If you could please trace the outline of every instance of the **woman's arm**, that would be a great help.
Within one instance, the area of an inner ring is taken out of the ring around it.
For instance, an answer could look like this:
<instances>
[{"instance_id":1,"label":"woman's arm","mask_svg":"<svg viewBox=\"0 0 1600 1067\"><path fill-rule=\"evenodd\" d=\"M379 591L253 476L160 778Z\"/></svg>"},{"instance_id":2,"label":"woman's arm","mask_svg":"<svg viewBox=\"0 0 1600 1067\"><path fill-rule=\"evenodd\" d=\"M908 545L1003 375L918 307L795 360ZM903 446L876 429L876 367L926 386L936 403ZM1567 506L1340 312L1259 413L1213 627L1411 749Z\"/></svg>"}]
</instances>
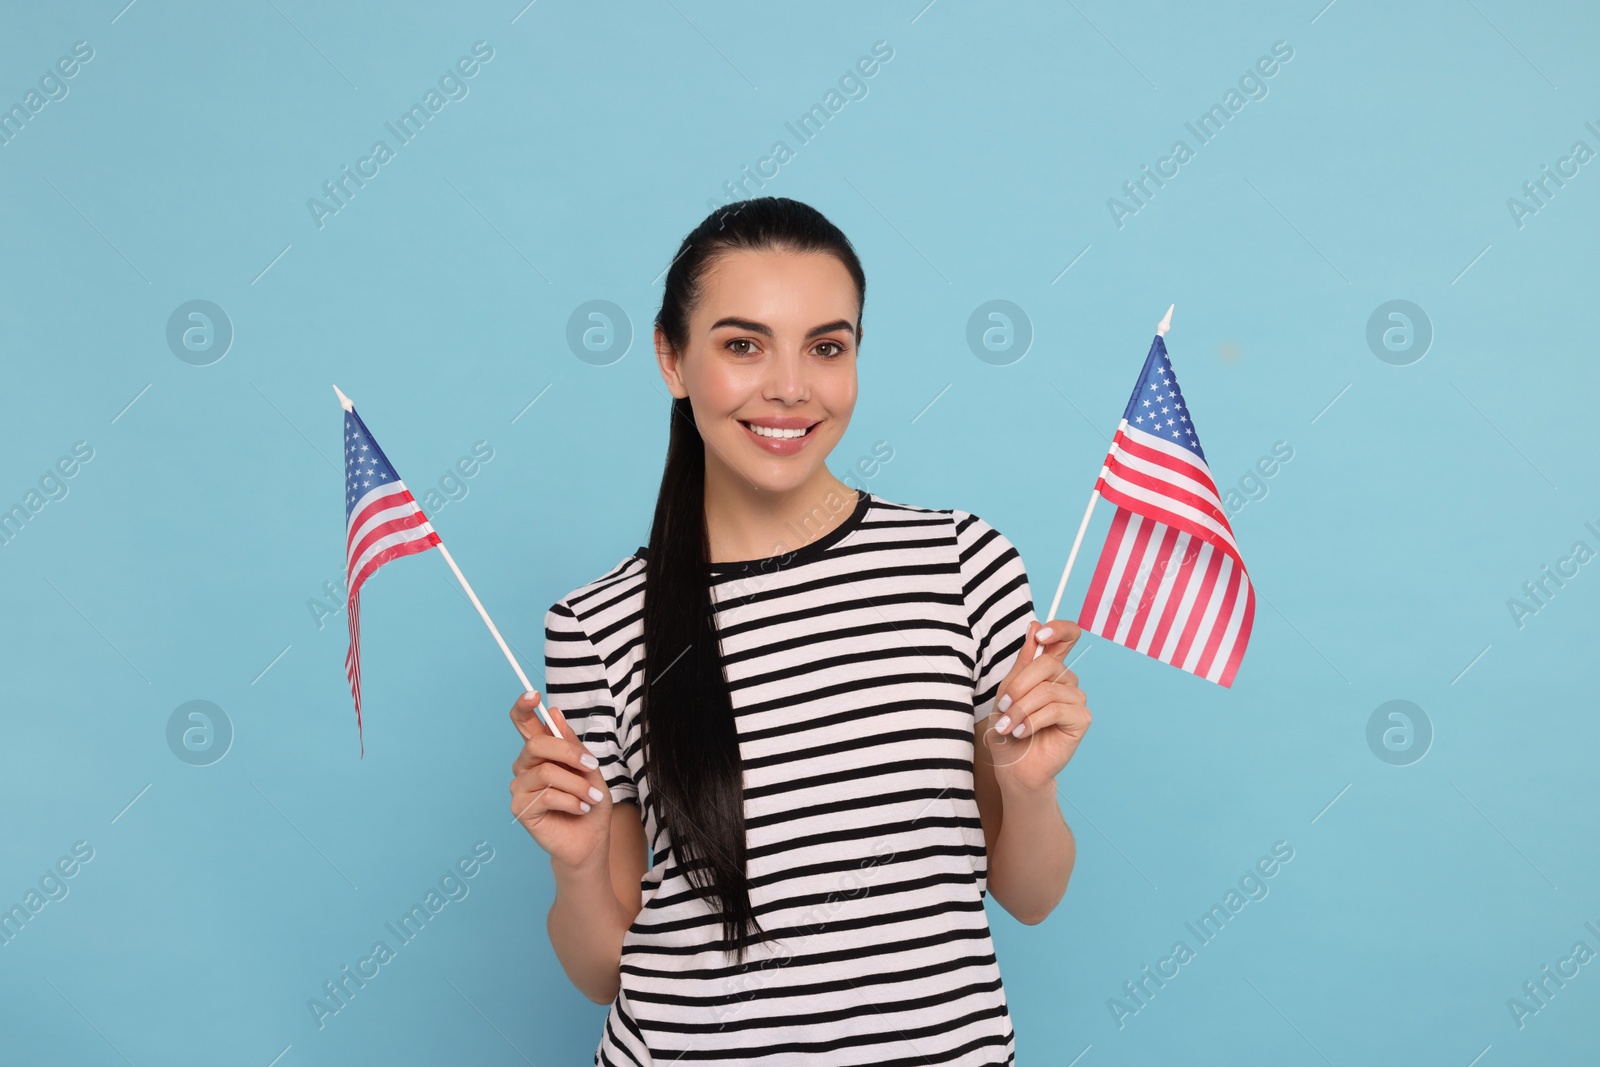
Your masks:
<instances>
[{"instance_id":1,"label":"woman's arm","mask_svg":"<svg viewBox=\"0 0 1600 1067\"><path fill-rule=\"evenodd\" d=\"M620 985L620 959L624 936L641 909L641 880L647 868L648 856L639 806L629 801L612 805L609 848L596 851L597 860L573 867L551 857L557 893L546 922L551 943L570 981L592 1001L606 1005L616 998Z\"/></svg>"},{"instance_id":2,"label":"woman's arm","mask_svg":"<svg viewBox=\"0 0 1600 1067\"><path fill-rule=\"evenodd\" d=\"M1067 893L1067 886L1077 854L1077 843L1056 799L1053 780L1047 789L1031 790L1003 786L995 779L994 756L982 736L990 726L984 720L973 731L973 777L978 795L978 815L984 825L984 842L989 848L989 896L1021 923L1033 926L1043 922Z\"/></svg>"},{"instance_id":3,"label":"woman's arm","mask_svg":"<svg viewBox=\"0 0 1600 1067\"><path fill-rule=\"evenodd\" d=\"M991 728L986 720L975 727L975 789L988 852L987 892L1019 921L1032 926L1043 921L1063 898L1075 863L1075 839L1057 803L1053 779L1047 788L1032 790L1014 786L1002 787L995 774L992 754L982 735Z\"/></svg>"}]
</instances>

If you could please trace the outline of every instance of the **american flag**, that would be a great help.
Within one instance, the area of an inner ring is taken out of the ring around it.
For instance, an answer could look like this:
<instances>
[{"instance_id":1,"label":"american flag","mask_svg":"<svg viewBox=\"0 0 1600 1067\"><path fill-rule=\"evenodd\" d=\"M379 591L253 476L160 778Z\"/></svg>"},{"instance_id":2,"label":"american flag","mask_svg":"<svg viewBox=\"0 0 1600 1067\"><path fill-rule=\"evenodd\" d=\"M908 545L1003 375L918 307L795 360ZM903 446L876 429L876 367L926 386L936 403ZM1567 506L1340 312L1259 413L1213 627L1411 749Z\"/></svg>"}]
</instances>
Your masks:
<instances>
[{"instance_id":1,"label":"american flag","mask_svg":"<svg viewBox=\"0 0 1600 1067\"><path fill-rule=\"evenodd\" d=\"M351 405L345 411L347 539L347 611L350 639L346 665L361 734L359 595L365 580L387 562L440 545L440 540L421 509Z\"/></svg>"},{"instance_id":2,"label":"american flag","mask_svg":"<svg viewBox=\"0 0 1600 1067\"><path fill-rule=\"evenodd\" d=\"M1253 590L1162 339L1159 334L1154 340L1096 484L1097 491L1117 508L1077 622L1083 629L1230 688L1250 637L1255 605Z\"/></svg>"}]
</instances>

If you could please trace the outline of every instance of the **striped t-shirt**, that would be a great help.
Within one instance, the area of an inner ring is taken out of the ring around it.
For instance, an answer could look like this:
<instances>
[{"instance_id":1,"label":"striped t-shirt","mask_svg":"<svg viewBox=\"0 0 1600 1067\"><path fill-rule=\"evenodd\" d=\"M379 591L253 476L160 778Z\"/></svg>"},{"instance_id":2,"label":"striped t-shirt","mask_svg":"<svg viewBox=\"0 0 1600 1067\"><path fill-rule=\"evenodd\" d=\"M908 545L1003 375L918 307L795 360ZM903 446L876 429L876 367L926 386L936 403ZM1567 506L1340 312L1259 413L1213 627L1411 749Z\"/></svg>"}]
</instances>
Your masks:
<instances>
[{"instance_id":1,"label":"striped t-shirt","mask_svg":"<svg viewBox=\"0 0 1600 1067\"><path fill-rule=\"evenodd\" d=\"M614 801L644 799L643 816L653 861L641 882L643 908L622 942L620 991L610 1008L594 1063L607 1066L664 1064L993 1065L1014 1063L1014 1036L986 914L987 853L974 790L974 725L990 715L997 692L1022 644L1035 609L1022 559L1010 541L973 513L896 504L859 489L853 512L837 527L780 558L711 564L711 594L742 754L750 897L761 926L779 940L751 945L743 967L714 945L721 937L720 917L688 884L658 826L643 769L638 712L643 670L645 547L554 604L546 615L546 692L598 760Z\"/></svg>"}]
</instances>

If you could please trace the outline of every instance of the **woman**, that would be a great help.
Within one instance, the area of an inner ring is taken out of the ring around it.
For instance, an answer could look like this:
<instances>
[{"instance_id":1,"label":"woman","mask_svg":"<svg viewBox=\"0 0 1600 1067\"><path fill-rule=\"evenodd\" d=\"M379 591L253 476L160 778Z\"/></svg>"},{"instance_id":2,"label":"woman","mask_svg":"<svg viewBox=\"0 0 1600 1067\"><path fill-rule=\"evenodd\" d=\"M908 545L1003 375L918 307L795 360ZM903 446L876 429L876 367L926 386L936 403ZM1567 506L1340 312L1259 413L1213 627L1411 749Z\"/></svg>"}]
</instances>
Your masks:
<instances>
[{"instance_id":1,"label":"woman","mask_svg":"<svg viewBox=\"0 0 1600 1067\"><path fill-rule=\"evenodd\" d=\"M759 198L718 209L686 237L668 272L654 339L660 371L673 396L670 441L649 544L554 604L545 617L548 696L559 739L533 718L538 693L525 694L510 710L527 743L513 764L512 811L551 858L557 890L547 929L568 977L593 1001L612 1004L594 1063L1011 1064L1015 1041L982 899L987 893L1025 924L1040 923L1063 897L1076 852L1053 782L1091 722L1076 676L1061 663L1080 633L1072 621L1037 622L1023 562L1011 542L974 514L895 503L843 484L824 464L852 416L865 278L848 239L813 208L786 198Z\"/></svg>"}]
</instances>

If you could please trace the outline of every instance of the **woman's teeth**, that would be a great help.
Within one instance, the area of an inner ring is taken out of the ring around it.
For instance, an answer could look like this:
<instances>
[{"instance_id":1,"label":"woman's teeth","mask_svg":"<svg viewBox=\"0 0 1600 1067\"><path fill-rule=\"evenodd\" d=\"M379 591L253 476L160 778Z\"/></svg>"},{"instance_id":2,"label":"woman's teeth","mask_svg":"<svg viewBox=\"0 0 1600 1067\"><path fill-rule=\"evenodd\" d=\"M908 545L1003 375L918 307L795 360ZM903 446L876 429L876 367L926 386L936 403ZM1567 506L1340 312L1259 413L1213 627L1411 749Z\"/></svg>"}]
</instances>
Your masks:
<instances>
[{"instance_id":1,"label":"woman's teeth","mask_svg":"<svg viewBox=\"0 0 1600 1067\"><path fill-rule=\"evenodd\" d=\"M790 439L804 436L809 432L810 427L802 429L778 429L747 423L743 423L753 432L761 436L784 439Z\"/></svg>"}]
</instances>

